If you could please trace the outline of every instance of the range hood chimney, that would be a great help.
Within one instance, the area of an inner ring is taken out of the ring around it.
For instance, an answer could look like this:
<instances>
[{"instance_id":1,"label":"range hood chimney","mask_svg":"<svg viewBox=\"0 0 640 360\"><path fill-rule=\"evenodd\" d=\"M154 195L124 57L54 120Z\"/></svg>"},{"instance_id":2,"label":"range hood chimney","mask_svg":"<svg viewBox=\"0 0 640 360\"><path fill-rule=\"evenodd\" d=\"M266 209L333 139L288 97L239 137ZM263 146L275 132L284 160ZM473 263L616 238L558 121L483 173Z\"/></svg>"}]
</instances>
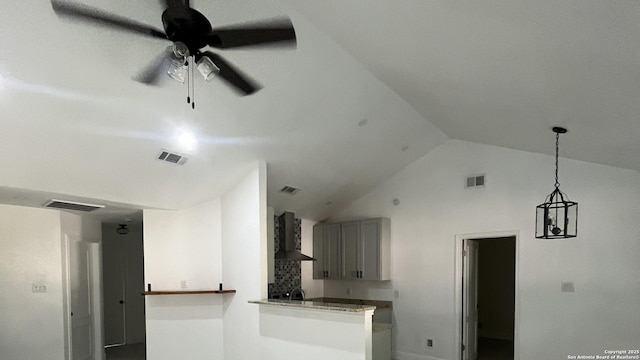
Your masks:
<instances>
[{"instance_id":1,"label":"range hood chimney","mask_svg":"<svg viewBox=\"0 0 640 360\"><path fill-rule=\"evenodd\" d=\"M304 261L317 260L313 258L303 254L298 250L296 248L295 225L295 215L291 212L284 212L279 218L280 223L279 232L279 250L275 255L275 259L278 260Z\"/></svg>"}]
</instances>

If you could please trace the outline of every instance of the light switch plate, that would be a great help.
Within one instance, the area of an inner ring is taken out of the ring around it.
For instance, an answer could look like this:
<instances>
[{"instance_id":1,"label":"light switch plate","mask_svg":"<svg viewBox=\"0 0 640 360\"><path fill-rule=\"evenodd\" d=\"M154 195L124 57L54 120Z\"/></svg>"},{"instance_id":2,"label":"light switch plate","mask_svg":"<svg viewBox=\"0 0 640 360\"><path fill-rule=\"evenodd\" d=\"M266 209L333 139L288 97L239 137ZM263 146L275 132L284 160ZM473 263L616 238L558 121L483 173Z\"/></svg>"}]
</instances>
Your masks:
<instances>
[{"instance_id":1,"label":"light switch plate","mask_svg":"<svg viewBox=\"0 0 640 360\"><path fill-rule=\"evenodd\" d=\"M39 283L36 283L32 284L32 292L35 293L47 293L48 289L46 284Z\"/></svg>"}]
</instances>

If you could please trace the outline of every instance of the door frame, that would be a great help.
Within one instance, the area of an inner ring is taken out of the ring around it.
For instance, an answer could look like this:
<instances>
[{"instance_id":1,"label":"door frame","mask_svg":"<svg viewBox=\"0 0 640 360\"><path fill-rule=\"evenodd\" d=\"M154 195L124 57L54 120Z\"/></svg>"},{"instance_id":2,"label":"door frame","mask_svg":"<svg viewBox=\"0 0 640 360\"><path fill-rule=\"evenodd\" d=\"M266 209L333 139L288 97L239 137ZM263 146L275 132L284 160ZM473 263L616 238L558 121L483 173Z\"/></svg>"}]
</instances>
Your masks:
<instances>
[{"instance_id":1,"label":"door frame","mask_svg":"<svg viewBox=\"0 0 640 360\"><path fill-rule=\"evenodd\" d=\"M462 254L465 240L477 240L497 238L514 237L516 249L515 252L515 300L514 323L514 358L518 358L520 342L519 335L520 301L519 278L519 255L521 231L517 230L501 231L464 234L459 234L455 236L455 277L454 294L455 330L455 347L456 359L462 359L462 355L463 307L463 289L464 285L463 278L463 266L464 260Z\"/></svg>"},{"instance_id":2,"label":"door frame","mask_svg":"<svg viewBox=\"0 0 640 360\"><path fill-rule=\"evenodd\" d=\"M71 311L70 260L70 243L73 241L82 241L88 244L90 250L91 262L91 267L89 276L91 276L93 285L91 289L91 293L92 311L93 315L92 320L94 352L94 359L101 360L105 359L105 355L102 337L103 339L102 323L103 319L102 308L102 245L100 242L88 241L84 241L84 239L64 233L61 240L62 244L62 282L64 338L64 351L66 360L73 360L72 347L72 326Z\"/></svg>"}]
</instances>

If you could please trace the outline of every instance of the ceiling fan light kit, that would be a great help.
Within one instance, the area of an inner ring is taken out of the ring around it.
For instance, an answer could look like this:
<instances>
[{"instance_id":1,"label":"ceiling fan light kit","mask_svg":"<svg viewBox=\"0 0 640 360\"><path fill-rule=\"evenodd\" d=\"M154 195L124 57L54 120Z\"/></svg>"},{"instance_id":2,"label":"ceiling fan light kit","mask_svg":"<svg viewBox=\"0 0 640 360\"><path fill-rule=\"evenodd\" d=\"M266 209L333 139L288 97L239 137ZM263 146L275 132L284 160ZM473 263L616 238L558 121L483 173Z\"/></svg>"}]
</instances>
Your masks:
<instances>
[{"instance_id":1,"label":"ceiling fan light kit","mask_svg":"<svg viewBox=\"0 0 640 360\"><path fill-rule=\"evenodd\" d=\"M204 55L197 63L197 68L203 77L207 81L211 81L216 75L220 73L220 69L215 65L211 59Z\"/></svg>"},{"instance_id":2,"label":"ceiling fan light kit","mask_svg":"<svg viewBox=\"0 0 640 360\"><path fill-rule=\"evenodd\" d=\"M189 53L187 48L184 44L178 42L171 46L167 47L167 54L169 61L169 66L166 74L175 80L181 83L184 83L186 79L188 74L187 59Z\"/></svg>"},{"instance_id":3,"label":"ceiling fan light kit","mask_svg":"<svg viewBox=\"0 0 640 360\"><path fill-rule=\"evenodd\" d=\"M174 44L163 52L134 79L148 85L158 85L161 74L166 72L169 76L181 83L189 82L195 67L207 82L218 76L241 95L251 95L262 87L247 75L226 60L222 56L207 49L207 47L217 49L234 49L260 45L267 45L287 43L295 45L296 39L294 27L289 19L284 19L215 28L204 15L191 7L188 0L164 0L165 9L161 17L163 30L81 4L58 0L51 0L52 7L59 16L126 31L138 35L169 40ZM170 63L167 71L166 62ZM193 86L191 82L189 94Z\"/></svg>"}]
</instances>

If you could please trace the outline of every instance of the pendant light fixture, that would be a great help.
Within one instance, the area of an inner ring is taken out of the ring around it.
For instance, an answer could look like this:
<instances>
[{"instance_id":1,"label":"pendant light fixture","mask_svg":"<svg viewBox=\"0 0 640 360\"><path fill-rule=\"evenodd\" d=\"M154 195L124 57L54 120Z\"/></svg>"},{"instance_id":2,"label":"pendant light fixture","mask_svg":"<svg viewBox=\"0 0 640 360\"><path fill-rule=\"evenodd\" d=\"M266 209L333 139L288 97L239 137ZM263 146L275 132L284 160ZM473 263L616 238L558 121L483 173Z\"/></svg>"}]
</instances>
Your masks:
<instances>
[{"instance_id":1,"label":"pendant light fixture","mask_svg":"<svg viewBox=\"0 0 640 360\"><path fill-rule=\"evenodd\" d=\"M126 224L119 224L119 228L116 229L116 232L121 235L125 235L129 233L129 230Z\"/></svg>"},{"instance_id":2,"label":"pendant light fixture","mask_svg":"<svg viewBox=\"0 0 640 360\"><path fill-rule=\"evenodd\" d=\"M559 137L562 134L566 133L567 129L560 127L553 127L553 130L556 134L555 176L555 188L552 193L547 196L544 203L537 206L536 211L536 238L548 239L572 238L577 236L577 219L578 203L569 200L568 196L559 189L560 185L558 178Z\"/></svg>"}]
</instances>

